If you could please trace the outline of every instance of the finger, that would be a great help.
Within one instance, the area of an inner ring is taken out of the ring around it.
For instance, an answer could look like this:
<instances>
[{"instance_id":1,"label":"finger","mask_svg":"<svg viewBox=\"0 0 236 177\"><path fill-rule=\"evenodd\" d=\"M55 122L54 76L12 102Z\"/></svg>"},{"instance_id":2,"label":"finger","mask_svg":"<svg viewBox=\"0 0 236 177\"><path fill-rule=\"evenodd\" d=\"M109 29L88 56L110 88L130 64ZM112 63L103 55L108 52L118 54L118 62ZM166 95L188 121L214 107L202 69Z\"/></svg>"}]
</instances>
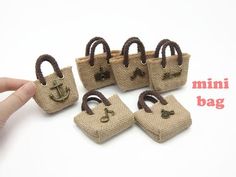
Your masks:
<instances>
[{"instance_id":1,"label":"finger","mask_svg":"<svg viewBox=\"0 0 236 177\"><path fill-rule=\"evenodd\" d=\"M22 106L33 96L34 96L36 88L34 83L33 82L29 82L25 84L12 94L3 101L0 104L0 122L5 123L10 116L12 114Z\"/></svg>"},{"instance_id":2,"label":"finger","mask_svg":"<svg viewBox=\"0 0 236 177\"><path fill-rule=\"evenodd\" d=\"M16 90L22 86L26 83L30 81L18 79L9 78L3 77L5 78L0 78L0 93L5 91L12 90Z\"/></svg>"}]
</instances>

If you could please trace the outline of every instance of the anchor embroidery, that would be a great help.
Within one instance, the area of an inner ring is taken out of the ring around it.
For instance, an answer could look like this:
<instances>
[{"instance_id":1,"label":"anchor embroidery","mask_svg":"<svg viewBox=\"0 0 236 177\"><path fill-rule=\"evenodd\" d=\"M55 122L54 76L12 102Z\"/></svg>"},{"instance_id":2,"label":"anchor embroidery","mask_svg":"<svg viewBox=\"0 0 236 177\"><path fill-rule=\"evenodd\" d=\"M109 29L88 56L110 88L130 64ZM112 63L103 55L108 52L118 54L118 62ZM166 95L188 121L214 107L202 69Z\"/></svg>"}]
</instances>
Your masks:
<instances>
[{"instance_id":1,"label":"anchor embroidery","mask_svg":"<svg viewBox=\"0 0 236 177\"><path fill-rule=\"evenodd\" d=\"M140 69L137 67L133 73L133 75L129 78L132 80L134 80L137 76L144 77L145 76L145 72Z\"/></svg>"},{"instance_id":2,"label":"anchor embroidery","mask_svg":"<svg viewBox=\"0 0 236 177\"><path fill-rule=\"evenodd\" d=\"M170 116L175 114L174 110L168 111L164 109L162 109L161 112L161 116L163 119L167 119L171 117Z\"/></svg>"},{"instance_id":3,"label":"anchor embroidery","mask_svg":"<svg viewBox=\"0 0 236 177\"><path fill-rule=\"evenodd\" d=\"M110 78L110 72L108 71L104 71L103 67L100 67L100 69L98 73L94 74L94 77L96 81L103 81Z\"/></svg>"},{"instance_id":4,"label":"anchor embroidery","mask_svg":"<svg viewBox=\"0 0 236 177\"><path fill-rule=\"evenodd\" d=\"M165 73L164 74L162 78L162 80L166 80L171 79L177 77L179 77L181 74L182 72L182 68L181 70L175 73L169 73L171 72Z\"/></svg>"},{"instance_id":5,"label":"anchor embroidery","mask_svg":"<svg viewBox=\"0 0 236 177\"><path fill-rule=\"evenodd\" d=\"M109 115L110 113L112 117L113 116L115 115L115 112L111 110L109 110L106 108L104 108L105 114L106 115L100 118L100 122L105 123L109 121L110 120Z\"/></svg>"},{"instance_id":6,"label":"anchor embroidery","mask_svg":"<svg viewBox=\"0 0 236 177\"><path fill-rule=\"evenodd\" d=\"M55 79L53 82L53 86L49 89L53 90L56 89L57 91L58 97L56 97L52 94L49 95L49 96L53 101L58 102L64 102L69 96L70 92L70 88L66 87L65 88L64 90L63 87L63 83L58 83Z\"/></svg>"}]
</instances>

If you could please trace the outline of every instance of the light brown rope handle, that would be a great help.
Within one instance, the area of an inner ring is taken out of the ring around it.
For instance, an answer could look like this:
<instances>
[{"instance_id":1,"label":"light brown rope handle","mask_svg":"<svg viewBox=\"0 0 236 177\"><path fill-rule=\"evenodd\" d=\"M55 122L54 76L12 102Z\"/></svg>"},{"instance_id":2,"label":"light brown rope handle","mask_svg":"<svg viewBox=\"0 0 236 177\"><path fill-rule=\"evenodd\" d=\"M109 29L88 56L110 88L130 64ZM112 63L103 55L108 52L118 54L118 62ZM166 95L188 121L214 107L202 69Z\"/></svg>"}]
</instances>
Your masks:
<instances>
[{"instance_id":1,"label":"light brown rope handle","mask_svg":"<svg viewBox=\"0 0 236 177\"><path fill-rule=\"evenodd\" d=\"M63 78L63 75L56 61L51 55L45 54L38 57L40 58L37 59L35 67L36 71L36 76L39 81L44 85L46 85L46 81L42 73L41 68L41 64L45 61L47 61L52 65L55 72L59 78Z\"/></svg>"}]
</instances>

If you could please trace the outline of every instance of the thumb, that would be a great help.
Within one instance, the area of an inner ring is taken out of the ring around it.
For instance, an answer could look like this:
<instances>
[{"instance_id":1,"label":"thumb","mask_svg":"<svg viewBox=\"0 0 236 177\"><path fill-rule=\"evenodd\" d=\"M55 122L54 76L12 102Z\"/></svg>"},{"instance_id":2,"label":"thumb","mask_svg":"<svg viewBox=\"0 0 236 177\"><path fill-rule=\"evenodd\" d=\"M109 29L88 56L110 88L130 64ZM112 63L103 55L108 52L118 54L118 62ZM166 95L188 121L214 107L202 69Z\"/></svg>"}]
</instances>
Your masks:
<instances>
[{"instance_id":1,"label":"thumb","mask_svg":"<svg viewBox=\"0 0 236 177\"><path fill-rule=\"evenodd\" d=\"M2 125L3 126L9 117L16 111L21 107L35 94L36 88L35 84L33 82L29 82L25 84L12 94L3 101L0 104L0 125Z\"/></svg>"}]
</instances>

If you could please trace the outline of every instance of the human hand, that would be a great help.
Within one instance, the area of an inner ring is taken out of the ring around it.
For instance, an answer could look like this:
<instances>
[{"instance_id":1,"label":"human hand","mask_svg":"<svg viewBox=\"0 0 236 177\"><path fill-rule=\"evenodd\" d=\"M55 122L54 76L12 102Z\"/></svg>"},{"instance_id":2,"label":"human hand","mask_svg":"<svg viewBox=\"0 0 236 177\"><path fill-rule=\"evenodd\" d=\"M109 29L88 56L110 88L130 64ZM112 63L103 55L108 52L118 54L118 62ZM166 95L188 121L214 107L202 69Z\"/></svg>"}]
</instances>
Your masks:
<instances>
[{"instance_id":1,"label":"human hand","mask_svg":"<svg viewBox=\"0 0 236 177\"><path fill-rule=\"evenodd\" d=\"M4 100L0 102L0 127L3 127L6 122L11 115L21 107L35 94L36 88L34 83L24 80L8 78L0 78L0 93L7 91L16 91L13 93Z\"/></svg>"}]
</instances>

